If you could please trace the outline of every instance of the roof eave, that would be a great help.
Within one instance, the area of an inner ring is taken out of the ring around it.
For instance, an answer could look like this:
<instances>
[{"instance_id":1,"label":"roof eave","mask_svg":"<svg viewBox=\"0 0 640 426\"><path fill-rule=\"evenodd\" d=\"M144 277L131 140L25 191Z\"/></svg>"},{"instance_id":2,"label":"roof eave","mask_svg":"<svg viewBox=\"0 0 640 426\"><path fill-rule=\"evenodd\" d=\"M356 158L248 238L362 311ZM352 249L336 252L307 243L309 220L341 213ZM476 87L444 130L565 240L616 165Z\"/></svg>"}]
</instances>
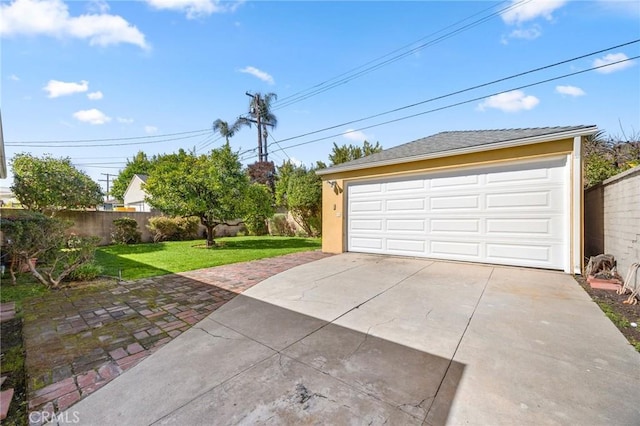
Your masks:
<instances>
[{"instance_id":1,"label":"roof eave","mask_svg":"<svg viewBox=\"0 0 640 426\"><path fill-rule=\"evenodd\" d=\"M587 127L587 128L531 137L512 140L457 149L422 155L406 157L397 159L379 161L342 167L338 166L326 169L316 170L317 175L325 175L392 165L401 164L431 159L468 154L484 151L514 147L546 142L580 136L587 136L598 132L597 126Z\"/></svg>"}]
</instances>

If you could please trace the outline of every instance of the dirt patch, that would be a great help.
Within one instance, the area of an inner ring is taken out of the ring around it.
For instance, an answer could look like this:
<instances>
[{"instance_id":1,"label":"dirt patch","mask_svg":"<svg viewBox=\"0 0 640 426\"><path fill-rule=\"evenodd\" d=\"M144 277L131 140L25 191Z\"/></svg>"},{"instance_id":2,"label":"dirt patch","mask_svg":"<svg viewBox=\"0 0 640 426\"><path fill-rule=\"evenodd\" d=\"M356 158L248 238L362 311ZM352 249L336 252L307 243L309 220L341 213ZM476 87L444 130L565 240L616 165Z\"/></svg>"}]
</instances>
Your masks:
<instances>
[{"instance_id":1,"label":"dirt patch","mask_svg":"<svg viewBox=\"0 0 640 426\"><path fill-rule=\"evenodd\" d=\"M640 353L640 304L632 305L622 303L628 298L629 294L620 295L615 291L609 290L595 289L591 287L584 277L575 277L578 282L598 305L612 322L635 348ZM632 323L636 323L636 327L632 327Z\"/></svg>"}]
</instances>

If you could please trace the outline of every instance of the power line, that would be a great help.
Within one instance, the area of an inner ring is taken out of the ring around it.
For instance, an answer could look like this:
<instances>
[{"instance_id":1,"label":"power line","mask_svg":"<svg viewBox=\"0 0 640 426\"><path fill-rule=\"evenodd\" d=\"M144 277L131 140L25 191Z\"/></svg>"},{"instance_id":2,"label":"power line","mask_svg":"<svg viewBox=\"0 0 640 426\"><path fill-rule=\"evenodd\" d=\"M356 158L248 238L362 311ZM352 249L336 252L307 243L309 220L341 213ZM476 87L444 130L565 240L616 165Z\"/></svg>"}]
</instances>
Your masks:
<instances>
[{"instance_id":1,"label":"power line","mask_svg":"<svg viewBox=\"0 0 640 426\"><path fill-rule=\"evenodd\" d=\"M210 130L208 129L201 129L199 130L187 131L181 132L157 135L152 135L132 137L111 138L99 139L70 140L47 140L25 141L5 141L5 143L8 142L12 144L31 143L76 143L99 142L117 141L130 140L134 140L156 138L184 135L186 134L201 133Z\"/></svg>"},{"instance_id":2,"label":"power line","mask_svg":"<svg viewBox=\"0 0 640 426\"><path fill-rule=\"evenodd\" d=\"M222 137L224 136L218 136L212 140L202 145L198 150L202 150L209 147L210 146L219 141L224 138Z\"/></svg>"},{"instance_id":3,"label":"power line","mask_svg":"<svg viewBox=\"0 0 640 426\"><path fill-rule=\"evenodd\" d=\"M488 86L547 69L572 62L581 59L608 51L640 42L640 38L631 41L595 51L558 62L494 80L489 82L480 84L467 88L459 90L453 92L414 103L361 118L345 122L295 136L279 140L278 142L284 142L315 134L356 123L368 120L434 101L443 99Z\"/></svg>"},{"instance_id":4,"label":"power line","mask_svg":"<svg viewBox=\"0 0 640 426\"><path fill-rule=\"evenodd\" d=\"M618 61L558 76L532 83L516 87L467 100L424 111L406 116L367 126L352 130L349 132L365 130L413 118L435 112L478 101L503 93L527 88L539 85L588 72L616 65L634 60L640 58L640 55ZM299 143L286 146L287 149L305 145L316 142L333 138L344 134L344 132L324 137L315 139ZM296 137L286 139L288 140L295 139ZM283 140L278 141L282 142Z\"/></svg>"},{"instance_id":5,"label":"power line","mask_svg":"<svg viewBox=\"0 0 640 426\"><path fill-rule=\"evenodd\" d=\"M205 145L212 140L215 136L215 134L211 133L203 138L202 140L196 143L196 147L195 148L196 152L200 149L202 148L199 148Z\"/></svg>"},{"instance_id":6,"label":"power line","mask_svg":"<svg viewBox=\"0 0 640 426\"><path fill-rule=\"evenodd\" d=\"M152 144L182 140L199 137L203 136L203 132L199 134L192 134L188 136L149 141L135 142L130 142L98 144L90 144L78 145L74 144L68 145L55 145L41 144L41 142L36 142L4 143L8 146L33 147L58 148L82 148L95 147L118 146L122 146L143 145ZM126 138L122 139L112 139L115 140L121 140L132 139L130 138ZM209 131L207 128L205 131Z\"/></svg>"},{"instance_id":7,"label":"power line","mask_svg":"<svg viewBox=\"0 0 640 426\"><path fill-rule=\"evenodd\" d=\"M404 46L353 69L297 93L281 99L279 103L277 102L274 110L280 109L344 84L355 79L413 54L427 47L438 43L481 24L502 13L522 6L532 0L524 0L517 3L514 3L505 8L492 13L484 17L464 26L443 35L384 61L366 68L352 75L347 75L370 64L374 63L409 47L416 43L434 36L473 18L504 3L503 1L496 6L492 6L466 18L421 38L414 42ZM321 87L333 80L338 80L324 87ZM339 78L346 75L346 77Z\"/></svg>"},{"instance_id":8,"label":"power line","mask_svg":"<svg viewBox=\"0 0 640 426\"><path fill-rule=\"evenodd\" d=\"M269 134L269 135L274 142L275 143L277 144L280 149L286 156L288 160L292 160L291 159L287 152L281 146L279 142L274 138L272 134Z\"/></svg>"}]
</instances>

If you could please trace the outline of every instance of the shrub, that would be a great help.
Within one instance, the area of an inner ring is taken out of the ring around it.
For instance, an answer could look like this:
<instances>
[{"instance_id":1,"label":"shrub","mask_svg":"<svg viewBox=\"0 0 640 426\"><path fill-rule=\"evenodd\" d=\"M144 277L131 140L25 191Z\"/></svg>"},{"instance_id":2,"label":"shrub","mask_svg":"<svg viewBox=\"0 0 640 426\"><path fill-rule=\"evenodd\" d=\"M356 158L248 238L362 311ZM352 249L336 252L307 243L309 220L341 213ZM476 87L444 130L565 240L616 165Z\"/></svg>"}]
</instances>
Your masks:
<instances>
[{"instance_id":1,"label":"shrub","mask_svg":"<svg viewBox=\"0 0 640 426\"><path fill-rule=\"evenodd\" d=\"M272 235L281 236L286 236L290 237L295 236L295 229L293 225L287 220L287 216L284 214L275 214L271 220L269 221L270 225L269 227Z\"/></svg>"},{"instance_id":2,"label":"shrub","mask_svg":"<svg viewBox=\"0 0 640 426\"><path fill-rule=\"evenodd\" d=\"M176 217L156 216L149 219L149 225L146 226L150 231L152 233L154 242L167 241L189 240L198 238L197 234L199 222L198 218L194 217L186 217L188 218Z\"/></svg>"},{"instance_id":3,"label":"shrub","mask_svg":"<svg viewBox=\"0 0 640 426\"><path fill-rule=\"evenodd\" d=\"M114 229L111 234L112 242L115 244L133 244L141 242L141 232L137 230L138 225L135 219L127 217L124 217L113 220Z\"/></svg>"},{"instance_id":4,"label":"shrub","mask_svg":"<svg viewBox=\"0 0 640 426\"><path fill-rule=\"evenodd\" d=\"M93 260L95 253L96 246L99 241L99 237L85 237L74 235L69 237L66 233L72 222L51 218L39 213L31 212L21 212L1 219L1 226L6 242L3 249L12 260L10 273L15 284L15 267L20 264L25 266L38 281L48 287L55 288L68 276L83 265ZM36 263L31 259L37 259Z\"/></svg>"},{"instance_id":5,"label":"shrub","mask_svg":"<svg viewBox=\"0 0 640 426\"><path fill-rule=\"evenodd\" d=\"M274 215L274 201L272 193L268 186L260 184L251 184L248 189L245 200L245 208L244 223L248 232L252 235L264 235L268 234L267 220Z\"/></svg>"},{"instance_id":6,"label":"shrub","mask_svg":"<svg viewBox=\"0 0 640 426\"><path fill-rule=\"evenodd\" d=\"M70 273L68 277L68 281L88 281L93 280L103 274L103 268L99 265L93 262L89 262L79 266L79 267Z\"/></svg>"}]
</instances>

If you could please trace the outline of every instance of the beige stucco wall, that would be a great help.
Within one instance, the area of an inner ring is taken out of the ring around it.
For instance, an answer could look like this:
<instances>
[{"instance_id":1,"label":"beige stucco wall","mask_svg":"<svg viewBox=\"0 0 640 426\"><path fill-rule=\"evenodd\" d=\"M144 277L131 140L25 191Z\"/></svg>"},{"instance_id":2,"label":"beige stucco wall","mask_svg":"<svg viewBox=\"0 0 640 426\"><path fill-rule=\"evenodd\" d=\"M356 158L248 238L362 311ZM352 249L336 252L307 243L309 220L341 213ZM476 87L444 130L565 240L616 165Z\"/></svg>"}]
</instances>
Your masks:
<instances>
[{"instance_id":1,"label":"beige stucco wall","mask_svg":"<svg viewBox=\"0 0 640 426\"><path fill-rule=\"evenodd\" d=\"M323 175L323 226L322 233L323 237L322 250L329 253L341 253L346 251L346 190L346 185L350 182L395 176L412 175L465 167L473 167L496 164L513 161L534 159L560 155L565 155L573 153L574 139L564 139L536 144L485 151L474 153L431 159L359 170ZM578 196L582 201L582 192L574 195L572 190L571 197ZM335 188L328 184L327 181L336 181Z\"/></svg>"}]
</instances>

